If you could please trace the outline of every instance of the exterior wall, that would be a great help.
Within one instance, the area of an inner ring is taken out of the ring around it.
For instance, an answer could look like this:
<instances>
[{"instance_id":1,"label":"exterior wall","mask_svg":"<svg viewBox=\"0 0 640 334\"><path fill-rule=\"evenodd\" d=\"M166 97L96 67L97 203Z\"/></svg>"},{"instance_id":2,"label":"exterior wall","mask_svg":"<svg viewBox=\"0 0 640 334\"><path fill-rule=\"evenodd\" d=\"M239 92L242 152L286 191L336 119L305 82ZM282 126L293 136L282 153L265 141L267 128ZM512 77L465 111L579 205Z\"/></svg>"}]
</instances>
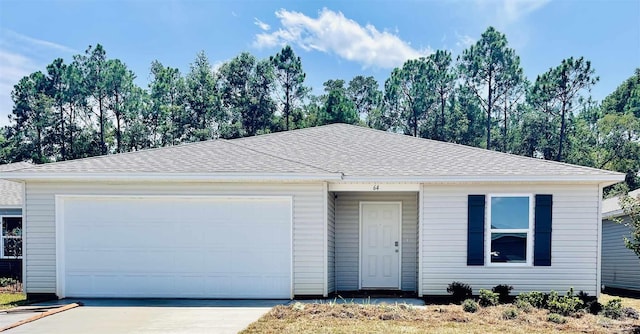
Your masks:
<instances>
[{"instance_id":1,"label":"exterior wall","mask_svg":"<svg viewBox=\"0 0 640 334\"><path fill-rule=\"evenodd\" d=\"M421 286L423 295L447 295L446 288L450 282L459 281L470 284L475 292L482 288L489 289L498 284L514 285L514 294L523 291L547 291L554 290L563 292L572 287L577 291L582 290L595 296L599 289L597 285L598 263L598 225L599 187L595 185L499 185L495 184L477 185L468 184L446 185L434 185L424 184L423 188L421 232L422 270ZM553 194L552 249L552 265L548 267L508 267L466 266L467 234L467 195L472 194L489 194L491 193L516 193Z\"/></svg>"},{"instance_id":2,"label":"exterior wall","mask_svg":"<svg viewBox=\"0 0 640 334\"><path fill-rule=\"evenodd\" d=\"M417 259L418 197L418 193L408 192L390 192L386 193L370 192L337 192L335 213L336 227L335 245L336 261L336 273L337 291L351 291L358 290L359 262L359 202L364 201L402 201L402 257L401 288L405 291L417 291L417 279L418 263Z\"/></svg>"},{"instance_id":3,"label":"exterior wall","mask_svg":"<svg viewBox=\"0 0 640 334\"><path fill-rule=\"evenodd\" d=\"M29 182L26 186L26 199L27 221L23 222L25 231L26 276L25 293L56 293L55 194L126 195L268 195L293 196L294 239L293 244L293 278L295 295L322 295L325 287L324 276L325 266L324 239L325 232L324 209L324 192L322 183L311 184L285 183L255 183L251 184L229 183L97 183Z\"/></svg>"},{"instance_id":4,"label":"exterior wall","mask_svg":"<svg viewBox=\"0 0 640 334\"><path fill-rule=\"evenodd\" d=\"M623 236L630 237L630 229L623 225L610 220L604 220L602 227L602 284L607 287L627 289L640 291L640 259L636 256L634 252L626 248L623 240ZM624 222L628 222L628 217L626 217Z\"/></svg>"},{"instance_id":5,"label":"exterior wall","mask_svg":"<svg viewBox=\"0 0 640 334\"><path fill-rule=\"evenodd\" d=\"M328 293L334 292L336 291L335 268L335 197L334 193L328 191L327 210L327 218L328 222L327 226L328 230L327 232L328 244L328 261L327 265L328 275Z\"/></svg>"}]
</instances>

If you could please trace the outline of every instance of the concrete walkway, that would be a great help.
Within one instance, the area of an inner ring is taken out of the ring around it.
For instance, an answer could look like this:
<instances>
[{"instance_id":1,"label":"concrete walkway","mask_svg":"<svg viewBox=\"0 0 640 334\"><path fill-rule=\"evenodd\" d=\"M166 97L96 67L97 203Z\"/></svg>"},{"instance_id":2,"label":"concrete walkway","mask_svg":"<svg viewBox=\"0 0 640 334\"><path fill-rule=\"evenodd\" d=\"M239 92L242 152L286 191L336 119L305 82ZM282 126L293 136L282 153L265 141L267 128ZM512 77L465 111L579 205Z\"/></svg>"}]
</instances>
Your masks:
<instances>
[{"instance_id":1,"label":"concrete walkway","mask_svg":"<svg viewBox=\"0 0 640 334\"><path fill-rule=\"evenodd\" d=\"M289 300L191 300L151 299L147 300L127 299L73 299L40 304L42 306L57 304L67 304L80 301L85 305L70 310L46 317L30 323L17 327L6 332L11 334L26 333L92 333L96 334L127 333L235 333L243 329L266 313L274 306L289 303ZM0 323L7 325L2 317L10 315L2 314L0 318ZM22 318L27 318L38 313L32 313Z\"/></svg>"}]
</instances>

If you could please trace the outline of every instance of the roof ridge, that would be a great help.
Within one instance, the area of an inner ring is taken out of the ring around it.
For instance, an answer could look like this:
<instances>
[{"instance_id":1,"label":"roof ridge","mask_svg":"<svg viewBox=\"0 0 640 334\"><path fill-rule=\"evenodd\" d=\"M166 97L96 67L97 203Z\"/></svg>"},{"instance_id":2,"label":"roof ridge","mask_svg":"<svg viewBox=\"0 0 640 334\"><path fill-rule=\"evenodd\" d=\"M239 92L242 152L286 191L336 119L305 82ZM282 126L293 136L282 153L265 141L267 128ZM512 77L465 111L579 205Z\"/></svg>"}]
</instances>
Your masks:
<instances>
[{"instance_id":1,"label":"roof ridge","mask_svg":"<svg viewBox=\"0 0 640 334\"><path fill-rule=\"evenodd\" d=\"M338 173L342 174L341 172L331 171L309 164L298 161L291 159L282 157L274 154L263 152L241 144L237 143L233 143L232 140L225 140L225 144L233 145L235 147L240 147L263 155L282 160L294 163L300 165L313 168L327 173ZM236 139L241 139L240 137ZM247 137L242 137L245 138Z\"/></svg>"}]
</instances>

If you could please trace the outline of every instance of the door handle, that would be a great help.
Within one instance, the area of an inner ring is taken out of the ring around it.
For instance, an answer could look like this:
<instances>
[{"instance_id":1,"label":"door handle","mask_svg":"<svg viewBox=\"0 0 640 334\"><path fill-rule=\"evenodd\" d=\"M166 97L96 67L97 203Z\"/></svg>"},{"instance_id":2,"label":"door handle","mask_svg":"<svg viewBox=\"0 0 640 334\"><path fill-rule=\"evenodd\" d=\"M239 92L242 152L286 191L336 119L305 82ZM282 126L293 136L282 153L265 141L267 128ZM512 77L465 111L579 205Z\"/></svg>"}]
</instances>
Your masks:
<instances>
[{"instance_id":1,"label":"door handle","mask_svg":"<svg viewBox=\"0 0 640 334\"><path fill-rule=\"evenodd\" d=\"M399 241L395 241L395 247L398 247L399 245Z\"/></svg>"}]
</instances>

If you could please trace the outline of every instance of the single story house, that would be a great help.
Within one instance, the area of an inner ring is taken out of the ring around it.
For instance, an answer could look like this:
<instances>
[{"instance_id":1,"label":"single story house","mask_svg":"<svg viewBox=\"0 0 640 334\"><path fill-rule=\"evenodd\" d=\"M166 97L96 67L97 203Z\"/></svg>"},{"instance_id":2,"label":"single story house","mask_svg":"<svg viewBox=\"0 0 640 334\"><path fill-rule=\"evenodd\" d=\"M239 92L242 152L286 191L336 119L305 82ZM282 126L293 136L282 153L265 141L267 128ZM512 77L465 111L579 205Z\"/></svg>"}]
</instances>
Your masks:
<instances>
[{"instance_id":1,"label":"single story house","mask_svg":"<svg viewBox=\"0 0 640 334\"><path fill-rule=\"evenodd\" d=\"M446 295L447 285L453 281L467 282L476 290L502 284L514 285L515 291L581 289L593 295L599 293L600 280L601 202L603 187L622 181L624 174L524 157L342 124L336 124L230 140L215 140L41 165L2 174L0 178L24 182L26 189L24 208L25 289L28 294L47 294L62 297L287 298L298 296L328 296L339 291L394 290L413 292L419 296Z\"/></svg>"},{"instance_id":2,"label":"single story house","mask_svg":"<svg viewBox=\"0 0 640 334\"><path fill-rule=\"evenodd\" d=\"M623 237L631 237L631 232L630 228L617 222L620 220L624 223L629 222L629 217L625 215L619 203L619 197L612 197L603 201L602 244L602 284L605 288L622 289L640 292L640 260L636 254L625 246ZM640 197L640 189L628 193L628 195L634 198Z\"/></svg>"},{"instance_id":3,"label":"single story house","mask_svg":"<svg viewBox=\"0 0 640 334\"><path fill-rule=\"evenodd\" d=\"M0 180L0 277L9 277L21 280L22 276L22 219L23 197L24 189L22 183L4 180ZM0 165L0 173L24 168L32 166L30 163L24 162Z\"/></svg>"}]
</instances>

